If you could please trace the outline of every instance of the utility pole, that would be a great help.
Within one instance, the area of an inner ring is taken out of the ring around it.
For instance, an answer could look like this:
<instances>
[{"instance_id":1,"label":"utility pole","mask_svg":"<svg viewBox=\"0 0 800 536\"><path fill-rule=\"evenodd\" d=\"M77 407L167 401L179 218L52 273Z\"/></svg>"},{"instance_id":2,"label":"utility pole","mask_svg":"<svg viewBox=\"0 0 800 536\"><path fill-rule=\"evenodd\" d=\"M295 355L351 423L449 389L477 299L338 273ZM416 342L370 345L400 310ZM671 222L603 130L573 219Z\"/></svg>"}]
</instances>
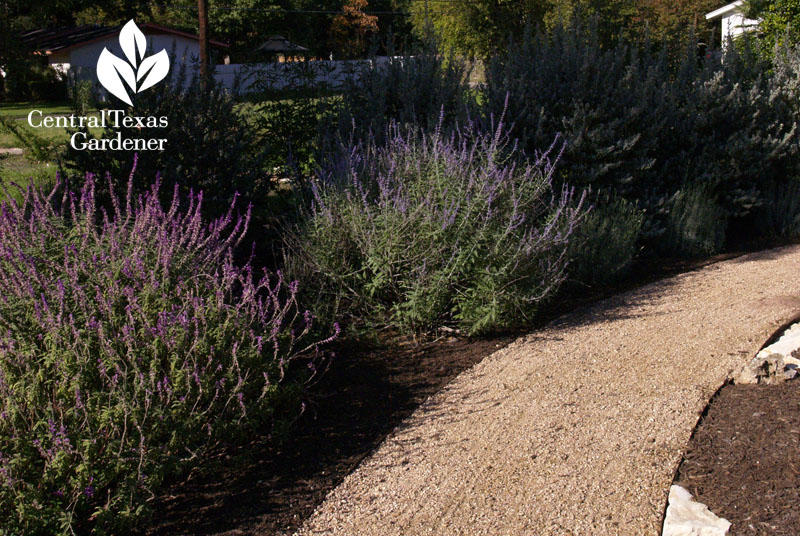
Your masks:
<instances>
[{"instance_id":1,"label":"utility pole","mask_svg":"<svg viewBox=\"0 0 800 536\"><path fill-rule=\"evenodd\" d=\"M430 30L430 22L429 9L428 0L425 0L425 18L426 30Z\"/></svg>"},{"instance_id":2,"label":"utility pole","mask_svg":"<svg viewBox=\"0 0 800 536\"><path fill-rule=\"evenodd\" d=\"M200 66L203 77L206 77L208 73L208 66L209 62L208 51L208 4L207 0L198 0L198 14L200 61Z\"/></svg>"}]
</instances>

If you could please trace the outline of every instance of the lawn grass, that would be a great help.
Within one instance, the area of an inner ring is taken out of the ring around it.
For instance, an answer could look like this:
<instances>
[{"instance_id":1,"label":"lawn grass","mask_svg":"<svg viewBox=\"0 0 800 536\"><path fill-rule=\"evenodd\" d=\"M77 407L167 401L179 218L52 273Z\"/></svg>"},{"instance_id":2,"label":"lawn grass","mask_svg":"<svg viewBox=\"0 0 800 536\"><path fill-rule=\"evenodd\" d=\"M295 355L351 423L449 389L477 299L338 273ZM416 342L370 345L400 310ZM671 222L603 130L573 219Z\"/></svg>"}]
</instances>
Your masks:
<instances>
[{"instance_id":1,"label":"lawn grass","mask_svg":"<svg viewBox=\"0 0 800 536\"><path fill-rule=\"evenodd\" d=\"M11 185L14 183L24 187L32 182L35 186L49 189L55 183L58 167L55 162L32 162L23 155L0 155L0 183L7 191L0 190L0 200L7 199L6 191L11 197L21 200L21 193Z\"/></svg>"},{"instance_id":2,"label":"lawn grass","mask_svg":"<svg viewBox=\"0 0 800 536\"><path fill-rule=\"evenodd\" d=\"M47 187L53 184L58 166L58 155L63 153L70 136L65 128L55 127L44 127L32 128L27 123L27 114L34 109L42 111L43 115L57 115L73 113L68 102L37 103L33 102L0 103L0 148L21 148L26 152L22 155L0 155L0 182L8 187L11 182L24 185L31 181L38 186ZM14 130L30 140L34 140L35 145L44 147L43 151L38 153L26 144ZM92 134L99 137L102 133L102 128L90 129ZM2 120L14 126L11 128L3 125ZM0 191L0 199L6 196Z\"/></svg>"},{"instance_id":3,"label":"lawn grass","mask_svg":"<svg viewBox=\"0 0 800 536\"><path fill-rule=\"evenodd\" d=\"M72 113L72 109L68 101L60 101L58 102L6 102L0 103L0 116L4 117L21 118L26 118L32 109L41 110L44 115L58 115L65 114L67 115Z\"/></svg>"},{"instance_id":4,"label":"lawn grass","mask_svg":"<svg viewBox=\"0 0 800 536\"><path fill-rule=\"evenodd\" d=\"M20 129L33 132L38 137L47 142L55 148L60 148L67 144L69 140L69 135L64 128L53 127L51 128L41 127L33 129L25 123L19 122L15 126ZM0 148L9 148L16 147L25 148L25 144L17 137L19 136L8 130L4 130L0 125ZM89 129L95 134L99 134L103 129Z\"/></svg>"}]
</instances>

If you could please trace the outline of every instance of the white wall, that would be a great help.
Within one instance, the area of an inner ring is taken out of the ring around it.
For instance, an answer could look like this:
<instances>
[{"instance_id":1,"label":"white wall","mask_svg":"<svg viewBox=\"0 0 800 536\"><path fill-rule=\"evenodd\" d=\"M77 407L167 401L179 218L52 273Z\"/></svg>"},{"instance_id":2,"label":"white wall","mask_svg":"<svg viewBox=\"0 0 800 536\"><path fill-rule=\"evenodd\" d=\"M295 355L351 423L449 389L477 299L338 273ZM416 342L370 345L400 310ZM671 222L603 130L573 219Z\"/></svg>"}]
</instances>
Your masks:
<instances>
[{"instance_id":1,"label":"white wall","mask_svg":"<svg viewBox=\"0 0 800 536\"><path fill-rule=\"evenodd\" d=\"M73 48L67 51L70 56L66 62L60 58L60 62L68 63L72 66L84 68L95 68L99 57L104 48L121 58L125 58L120 46L118 35L113 35L103 39ZM147 55L157 53L164 49L171 55L174 45L176 56L183 61L190 61L199 57L199 43L195 40L176 35L162 34L146 35L148 50Z\"/></svg>"},{"instance_id":2,"label":"white wall","mask_svg":"<svg viewBox=\"0 0 800 536\"><path fill-rule=\"evenodd\" d=\"M214 66L213 76L225 88L231 91L237 90L239 94L244 94L268 90L282 90L302 87L310 84L314 86L325 85L331 89L340 88L347 79L359 79L364 72L396 62L402 62L404 57L378 57L374 60L326 61L312 61L304 64L284 63L278 62L254 64L231 64ZM102 99L106 92L99 83L96 76L96 62L102 47L109 46L105 41L97 43L93 50L99 50L94 58L94 62L86 65L92 57L90 52L84 50L77 60L84 64L50 64L60 72L68 73L73 80L89 80ZM189 53L188 63L193 65L186 70L187 80L198 67ZM171 75L176 76L178 72L177 65L171 65L170 70ZM119 50L108 48L122 58L124 54Z\"/></svg>"},{"instance_id":3,"label":"white wall","mask_svg":"<svg viewBox=\"0 0 800 536\"><path fill-rule=\"evenodd\" d=\"M759 22L758 20L747 19L742 13L734 11L722 17L721 21L722 27L721 37L723 46L726 46L729 38L734 38L754 29L758 26Z\"/></svg>"}]
</instances>

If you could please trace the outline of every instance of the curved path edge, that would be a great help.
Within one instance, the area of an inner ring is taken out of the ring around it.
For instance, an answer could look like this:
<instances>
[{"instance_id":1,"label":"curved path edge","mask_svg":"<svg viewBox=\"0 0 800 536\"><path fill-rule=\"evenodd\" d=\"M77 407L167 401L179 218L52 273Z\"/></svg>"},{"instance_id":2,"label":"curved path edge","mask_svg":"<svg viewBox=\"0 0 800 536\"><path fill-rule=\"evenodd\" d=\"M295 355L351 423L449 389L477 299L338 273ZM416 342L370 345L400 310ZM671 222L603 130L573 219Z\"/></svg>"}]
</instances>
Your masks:
<instances>
[{"instance_id":1,"label":"curved path edge","mask_svg":"<svg viewBox=\"0 0 800 536\"><path fill-rule=\"evenodd\" d=\"M690 435L709 400L731 373L754 355L773 332L800 312L800 245L746 255L641 287L567 316L489 356L428 400L328 496L297 534L362 536L467 535L658 535L669 487Z\"/></svg>"}]
</instances>

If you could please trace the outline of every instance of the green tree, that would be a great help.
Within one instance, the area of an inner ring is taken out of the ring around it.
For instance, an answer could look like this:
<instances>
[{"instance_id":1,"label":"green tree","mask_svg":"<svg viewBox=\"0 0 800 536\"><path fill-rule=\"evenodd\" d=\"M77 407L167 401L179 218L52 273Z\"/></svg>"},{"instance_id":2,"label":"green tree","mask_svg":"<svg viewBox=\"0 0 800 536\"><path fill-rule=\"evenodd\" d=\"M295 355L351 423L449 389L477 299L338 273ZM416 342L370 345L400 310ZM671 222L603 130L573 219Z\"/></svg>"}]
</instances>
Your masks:
<instances>
[{"instance_id":1,"label":"green tree","mask_svg":"<svg viewBox=\"0 0 800 536\"><path fill-rule=\"evenodd\" d=\"M619 39L630 40L648 36L652 41L673 43L682 41L693 26L700 38L707 38L711 27L705 22L704 14L718 7L719 0L412 0L411 17L417 34L424 35L426 25L430 25L441 38L445 47L465 54L486 57L493 55L506 46L509 36L519 37L526 26L551 30L558 25L567 25L576 17L596 23L600 45L604 47L613 46Z\"/></svg>"},{"instance_id":2,"label":"green tree","mask_svg":"<svg viewBox=\"0 0 800 536\"><path fill-rule=\"evenodd\" d=\"M797 42L800 35L800 0L749 0L746 4L745 14L750 18L762 20L759 28L765 44L769 47L777 42L781 42L786 35L790 42Z\"/></svg>"},{"instance_id":3,"label":"green tree","mask_svg":"<svg viewBox=\"0 0 800 536\"><path fill-rule=\"evenodd\" d=\"M432 30L436 33L445 49L485 58L506 47L509 36L519 36L527 26L536 27L541 26L550 7L550 0L413 0L411 4L411 15L416 34L422 38Z\"/></svg>"},{"instance_id":4,"label":"green tree","mask_svg":"<svg viewBox=\"0 0 800 536\"><path fill-rule=\"evenodd\" d=\"M707 23L704 18L705 14L719 7L722 2L718 0L637 0L637 21L639 28L645 31L652 40L659 42L675 42L683 40L690 28L694 28L696 36L704 41L710 39L712 31L718 23Z\"/></svg>"}]
</instances>

